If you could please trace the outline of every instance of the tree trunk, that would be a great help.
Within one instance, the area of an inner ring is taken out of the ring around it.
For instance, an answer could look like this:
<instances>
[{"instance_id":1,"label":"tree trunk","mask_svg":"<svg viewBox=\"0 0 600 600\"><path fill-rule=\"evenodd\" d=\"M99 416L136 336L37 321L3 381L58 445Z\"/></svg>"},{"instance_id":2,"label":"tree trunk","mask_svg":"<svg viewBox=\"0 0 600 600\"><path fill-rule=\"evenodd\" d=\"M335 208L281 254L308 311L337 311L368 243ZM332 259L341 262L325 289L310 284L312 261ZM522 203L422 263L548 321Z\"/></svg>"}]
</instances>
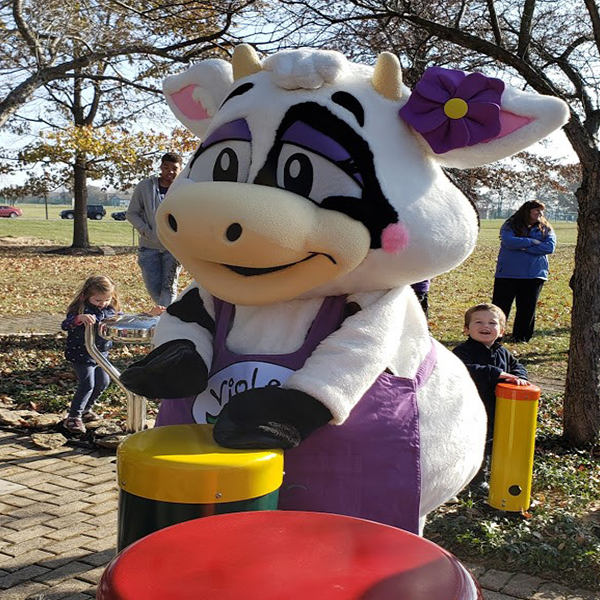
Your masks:
<instances>
[{"instance_id":1,"label":"tree trunk","mask_svg":"<svg viewBox=\"0 0 600 600\"><path fill-rule=\"evenodd\" d=\"M87 221L87 180L86 161L84 156L79 155L76 158L74 166L74 218L73 239L72 248L90 248Z\"/></svg>"},{"instance_id":2,"label":"tree trunk","mask_svg":"<svg viewBox=\"0 0 600 600\"><path fill-rule=\"evenodd\" d=\"M73 248L90 248L87 221L87 172L86 157L82 152L77 152L75 156L73 189L74 195L74 211ZM83 127L85 124L84 112L82 100L82 79L78 76L82 73L80 69L75 69L75 74L78 75L74 80L74 89L72 110L73 114L74 123L76 127Z\"/></svg>"},{"instance_id":3,"label":"tree trunk","mask_svg":"<svg viewBox=\"0 0 600 600\"><path fill-rule=\"evenodd\" d=\"M564 437L571 444L579 447L591 445L597 438L600 427L600 337L600 292L599 288L600 274L600 158L596 152L593 160L582 161L583 181L576 193L579 202L578 235L575 253L575 268L571 283L573 290L573 306L571 320L571 333L563 415Z\"/></svg>"}]
</instances>

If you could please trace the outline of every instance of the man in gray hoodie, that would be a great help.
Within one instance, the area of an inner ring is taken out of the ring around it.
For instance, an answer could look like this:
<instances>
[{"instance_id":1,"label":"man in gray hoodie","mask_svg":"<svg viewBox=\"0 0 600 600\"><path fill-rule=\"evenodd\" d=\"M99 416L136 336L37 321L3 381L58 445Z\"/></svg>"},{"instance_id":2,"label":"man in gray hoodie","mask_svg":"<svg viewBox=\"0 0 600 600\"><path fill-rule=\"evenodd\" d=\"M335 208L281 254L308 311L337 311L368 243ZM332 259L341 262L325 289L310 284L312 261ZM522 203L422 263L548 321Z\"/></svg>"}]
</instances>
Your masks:
<instances>
[{"instance_id":1,"label":"man in gray hoodie","mask_svg":"<svg viewBox=\"0 0 600 600\"><path fill-rule=\"evenodd\" d=\"M182 160L180 155L172 153L162 155L159 175L141 181L134 190L126 215L127 219L139 233L138 263L140 267L146 288L152 299L157 305L165 307L172 303L177 295L177 285L181 266L172 254L166 250L157 237L156 230L155 214L158 207L164 198L170 186L181 170Z\"/></svg>"}]
</instances>

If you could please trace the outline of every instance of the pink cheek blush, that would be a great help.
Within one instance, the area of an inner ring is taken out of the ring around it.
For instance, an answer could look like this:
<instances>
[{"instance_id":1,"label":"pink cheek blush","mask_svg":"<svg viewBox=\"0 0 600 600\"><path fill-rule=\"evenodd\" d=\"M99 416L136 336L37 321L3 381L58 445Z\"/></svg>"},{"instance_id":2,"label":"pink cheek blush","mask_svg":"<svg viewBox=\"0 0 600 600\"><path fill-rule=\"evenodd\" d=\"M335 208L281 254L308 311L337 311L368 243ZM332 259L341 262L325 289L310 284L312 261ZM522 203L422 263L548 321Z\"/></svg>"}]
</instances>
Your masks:
<instances>
[{"instance_id":1,"label":"pink cheek blush","mask_svg":"<svg viewBox=\"0 0 600 600\"><path fill-rule=\"evenodd\" d=\"M410 237L408 231L405 226L399 223L388 225L382 232L381 239L382 248L385 253L392 254L396 254L402 251L408 246Z\"/></svg>"}]
</instances>

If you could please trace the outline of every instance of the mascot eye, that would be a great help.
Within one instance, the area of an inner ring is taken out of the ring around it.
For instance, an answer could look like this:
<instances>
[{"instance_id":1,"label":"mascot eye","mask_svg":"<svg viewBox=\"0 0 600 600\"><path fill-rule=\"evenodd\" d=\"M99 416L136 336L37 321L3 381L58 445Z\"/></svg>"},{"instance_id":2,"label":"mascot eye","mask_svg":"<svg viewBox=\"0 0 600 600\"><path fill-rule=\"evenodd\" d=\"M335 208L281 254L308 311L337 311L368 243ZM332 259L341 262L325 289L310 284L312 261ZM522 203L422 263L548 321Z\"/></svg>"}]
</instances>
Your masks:
<instances>
[{"instance_id":1,"label":"mascot eye","mask_svg":"<svg viewBox=\"0 0 600 600\"><path fill-rule=\"evenodd\" d=\"M288 190L303 196L309 196L313 186L314 176L312 165L309 158L304 153L295 153L288 158L283 168L283 187Z\"/></svg>"},{"instance_id":2,"label":"mascot eye","mask_svg":"<svg viewBox=\"0 0 600 600\"><path fill-rule=\"evenodd\" d=\"M246 182L249 174L251 158L251 142L236 140L226 140L211 145L198 156L193 163L188 177L196 182L215 181Z\"/></svg>"},{"instance_id":3,"label":"mascot eye","mask_svg":"<svg viewBox=\"0 0 600 600\"><path fill-rule=\"evenodd\" d=\"M362 189L358 183L341 168L334 163L320 155L291 144L284 144L278 158L277 171L277 185L280 187L319 203L330 196L345 196L358 198L362 197Z\"/></svg>"}]
</instances>

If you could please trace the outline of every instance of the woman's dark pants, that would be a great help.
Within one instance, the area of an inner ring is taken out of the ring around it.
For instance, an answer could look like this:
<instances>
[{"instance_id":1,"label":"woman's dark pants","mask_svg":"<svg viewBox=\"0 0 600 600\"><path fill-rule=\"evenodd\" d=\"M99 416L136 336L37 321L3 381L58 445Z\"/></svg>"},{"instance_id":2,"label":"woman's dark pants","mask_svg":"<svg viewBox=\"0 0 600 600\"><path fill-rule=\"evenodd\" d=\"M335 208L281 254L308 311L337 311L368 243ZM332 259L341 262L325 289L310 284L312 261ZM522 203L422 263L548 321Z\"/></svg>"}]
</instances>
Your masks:
<instances>
[{"instance_id":1,"label":"woman's dark pants","mask_svg":"<svg viewBox=\"0 0 600 600\"><path fill-rule=\"evenodd\" d=\"M535 324L535 315L537 302L545 280L537 278L533 279L495 278L492 302L503 310L508 320L513 300L516 304L516 312L512 334L514 342L528 342L533 335Z\"/></svg>"}]
</instances>

